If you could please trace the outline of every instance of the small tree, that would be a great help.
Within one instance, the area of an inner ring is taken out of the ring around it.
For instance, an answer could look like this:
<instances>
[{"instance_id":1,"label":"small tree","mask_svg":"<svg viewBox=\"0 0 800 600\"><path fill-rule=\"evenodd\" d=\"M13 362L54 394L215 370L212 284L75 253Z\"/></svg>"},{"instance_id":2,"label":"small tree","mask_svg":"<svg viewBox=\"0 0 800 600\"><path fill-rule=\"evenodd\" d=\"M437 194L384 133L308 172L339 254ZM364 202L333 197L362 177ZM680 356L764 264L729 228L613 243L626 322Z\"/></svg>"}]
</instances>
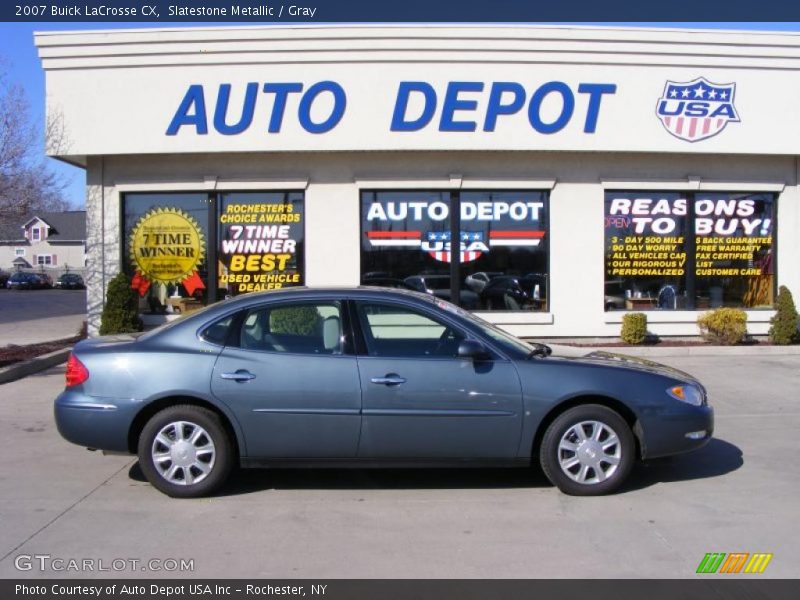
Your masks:
<instances>
[{"instance_id":1,"label":"small tree","mask_svg":"<svg viewBox=\"0 0 800 600\"><path fill-rule=\"evenodd\" d=\"M102 312L99 334L104 335L135 332L142 329L141 322L138 315L138 295L131 287L127 277L122 271L109 282L105 305Z\"/></svg>"},{"instance_id":2,"label":"small tree","mask_svg":"<svg viewBox=\"0 0 800 600\"><path fill-rule=\"evenodd\" d=\"M632 344L642 344L647 338L647 316L643 313L628 313L623 316L621 338L625 343Z\"/></svg>"},{"instance_id":3,"label":"small tree","mask_svg":"<svg viewBox=\"0 0 800 600\"><path fill-rule=\"evenodd\" d=\"M800 318L796 309L791 292L786 286L780 286L775 305L776 313L771 320L771 326L768 334L770 339L774 344L785 345L798 341L798 325Z\"/></svg>"},{"instance_id":4,"label":"small tree","mask_svg":"<svg viewBox=\"0 0 800 600\"><path fill-rule=\"evenodd\" d=\"M63 117L57 109L50 109L45 125L46 147L42 147L42 128L32 114L30 105L21 85L9 81L7 74L7 61L0 56L0 225L19 224L20 219L34 211L43 210L64 210L69 206L62 195L68 181L52 169L44 155L43 149L52 154L64 154L68 152L67 132Z\"/></svg>"},{"instance_id":5,"label":"small tree","mask_svg":"<svg viewBox=\"0 0 800 600\"><path fill-rule=\"evenodd\" d=\"M747 334L747 316L744 310L732 308L717 308L698 317L697 323L703 338L710 343L722 345L735 345L743 341Z\"/></svg>"}]
</instances>

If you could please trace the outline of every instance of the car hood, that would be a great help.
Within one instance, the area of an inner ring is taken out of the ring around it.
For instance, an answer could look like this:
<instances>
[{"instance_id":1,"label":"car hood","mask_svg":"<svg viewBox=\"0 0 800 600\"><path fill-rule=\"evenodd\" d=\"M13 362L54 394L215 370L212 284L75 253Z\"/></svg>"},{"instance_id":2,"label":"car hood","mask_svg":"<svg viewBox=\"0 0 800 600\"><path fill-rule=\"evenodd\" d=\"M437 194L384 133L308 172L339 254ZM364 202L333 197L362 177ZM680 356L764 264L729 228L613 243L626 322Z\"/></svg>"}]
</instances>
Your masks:
<instances>
[{"instance_id":1,"label":"car hood","mask_svg":"<svg viewBox=\"0 0 800 600\"><path fill-rule=\"evenodd\" d=\"M566 358L564 360L577 363L647 372L693 383L700 385L699 381L693 376L685 372L663 364L643 358L603 351L595 351L582 357Z\"/></svg>"}]
</instances>

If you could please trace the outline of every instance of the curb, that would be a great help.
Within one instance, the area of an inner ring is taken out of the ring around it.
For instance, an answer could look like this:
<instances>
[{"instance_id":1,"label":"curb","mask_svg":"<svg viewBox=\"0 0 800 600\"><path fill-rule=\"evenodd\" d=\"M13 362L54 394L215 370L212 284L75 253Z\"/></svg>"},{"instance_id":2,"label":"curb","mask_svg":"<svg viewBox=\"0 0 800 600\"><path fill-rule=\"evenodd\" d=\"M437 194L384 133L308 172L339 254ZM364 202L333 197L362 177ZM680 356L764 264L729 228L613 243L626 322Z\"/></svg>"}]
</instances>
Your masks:
<instances>
[{"instance_id":1,"label":"curb","mask_svg":"<svg viewBox=\"0 0 800 600\"><path fill-rule=\"evenodd\" d=\"M72 348L70 347L51 352L26 361L10 365L0 369L0 385L20 379L32 374L34 374L66 361Z\"/></svg>"},{"instance_id":2,"label":"curb","mask_svg":"<svg viewBox=\"0 0 800 600\"><path fill-rule=\"evenodd\" d=\"M581 356L597 351L645 357L700 356L800 356L800 345L778 346L678 346L667 347L605 346L578 346L551 344L555 353L571 356Z\"/></svg>"}]
</instances>

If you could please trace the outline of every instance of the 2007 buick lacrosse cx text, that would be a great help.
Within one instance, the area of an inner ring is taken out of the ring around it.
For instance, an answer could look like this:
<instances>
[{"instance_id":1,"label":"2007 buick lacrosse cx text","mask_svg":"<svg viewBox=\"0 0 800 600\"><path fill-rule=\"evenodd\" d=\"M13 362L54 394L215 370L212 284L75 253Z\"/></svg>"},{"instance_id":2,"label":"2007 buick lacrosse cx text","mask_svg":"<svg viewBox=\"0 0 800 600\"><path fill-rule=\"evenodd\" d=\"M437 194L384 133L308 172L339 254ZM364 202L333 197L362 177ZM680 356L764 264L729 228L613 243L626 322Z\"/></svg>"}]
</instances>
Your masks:
<instances>
[{"instance_id":1,"label":"2007 buick lacrosse cx text","mask_svg":"<svg viewBox=\"0 0 800 600\"><path fill-rule=\"evenodd\" d=\"M144 334L94 338L77 343L67 363L66 387L54 403L58 430L68 441L97 450L138 454L141 469L154 487L172 497L198 497L220 489L233 467L354 466L360 467L529 466L538 461L549 480L567 495L598 495L614 491L625 481L635 460L670 455L703 447L713 435L713 414L704 387L690 375L650 361L597 352L581 358L554 357L547 345L526 343L440 298L411 291L364 287L323 289L293 288L238 296L187 315Z\"/></svg>"}]
</instances>

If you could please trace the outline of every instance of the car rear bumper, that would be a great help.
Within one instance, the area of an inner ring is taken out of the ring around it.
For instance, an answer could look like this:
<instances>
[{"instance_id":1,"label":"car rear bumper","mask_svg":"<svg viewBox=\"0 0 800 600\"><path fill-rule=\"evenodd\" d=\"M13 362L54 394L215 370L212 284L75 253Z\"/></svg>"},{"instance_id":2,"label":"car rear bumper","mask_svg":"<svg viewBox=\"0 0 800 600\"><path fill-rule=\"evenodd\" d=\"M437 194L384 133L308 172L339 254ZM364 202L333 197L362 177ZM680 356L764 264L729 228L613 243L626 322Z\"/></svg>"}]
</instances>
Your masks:
<instances>
[{"instance_id":1,"label":"car rear bumper","mask_svg":"<svg viewBox=\"0 0 800 600\"><path fill-rule=\"evenodd\" d=\"M714 412L712 407L707 405L701 406L680 405L669 409L661 410L656 413L640 419L642 448L642 458L649 459L683 453L698 449L706 445L713 436L714 428Z\"/></svg>"},{"instance_id":2,"label":"car rear bumper","mask_svg":"<svg viewBox=\"0 0 800 600\"><path fill-rule=\"evenodd\" d=\"M129 452L128 443L128 435L136 407L133 402L122 402L118 399L107 399L87 396L79 391L65 390L56 399L54 407L54 416L59 433L67 440L75 444L90 448L116 452Z\"/></svg>"}]
</instances>

